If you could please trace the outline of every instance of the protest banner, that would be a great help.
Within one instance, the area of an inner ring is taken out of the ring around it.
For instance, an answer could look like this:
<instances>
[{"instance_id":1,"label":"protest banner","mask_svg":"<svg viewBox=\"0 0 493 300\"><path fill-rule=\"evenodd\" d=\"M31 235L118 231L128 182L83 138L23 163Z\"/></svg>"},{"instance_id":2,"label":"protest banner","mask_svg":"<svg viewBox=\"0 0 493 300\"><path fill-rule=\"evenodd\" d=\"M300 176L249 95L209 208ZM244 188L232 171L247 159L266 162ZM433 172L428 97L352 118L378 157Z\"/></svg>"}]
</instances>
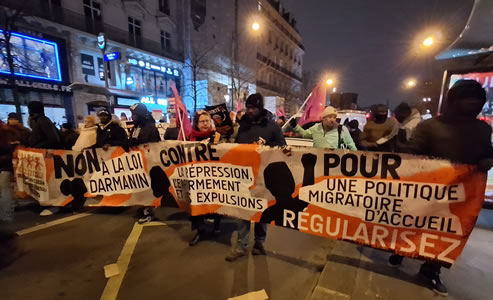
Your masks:
<instances>
[{"instance_id":1,"label":"protest banner","mask_svg":"<svg viewBox=\"0 0 493 300\"><path fill-rule=\"evenodd\" d=\"M16 171L18 189L31 195L43 205L64 206L77 202L93 206L126 206L137 205L178 207L194 215L216 213L253 221L268 223L328 238L345 240L397 253L406 256L440 261L452 265L462 251L473 228L482 205L487 176L474 166L454 164L448 161L402 154L331 150L306 147L273 148L256 145L189 143L169 141L143 145L126 152L122 148L92 149L81 152L18 148Z\"/></svg>"}]
</instances>

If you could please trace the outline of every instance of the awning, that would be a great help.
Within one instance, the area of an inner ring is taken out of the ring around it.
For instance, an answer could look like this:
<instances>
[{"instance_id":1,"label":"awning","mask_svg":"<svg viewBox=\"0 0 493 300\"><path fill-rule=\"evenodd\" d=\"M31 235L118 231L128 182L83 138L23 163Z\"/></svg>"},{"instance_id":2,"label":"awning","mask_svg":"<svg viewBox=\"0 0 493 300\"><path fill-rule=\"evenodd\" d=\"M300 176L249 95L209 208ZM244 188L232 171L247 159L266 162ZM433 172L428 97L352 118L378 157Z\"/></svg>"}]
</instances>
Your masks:
<instances>
[{"instance_id":1,"label":"awning","mask_svg":"<svg viewBox=\"0 0 493 300\"><path fill-rule=\"evenodd\" d=\"M117 89L107 88L103 86L94 85L82 82L73 82L70 86L73 91L78 91L76 90L87 92L87 93L103 95L108 96L115 96L133 98L139 99L143 97L147 97L152 96L152 94L140 93L135 92L131 91Z\"/></svg>"},{"instance_id":2,"label":"awning","mask_svg":"<svg viewBox=\"0 0 493 300\"><path fill-rule=\"evenodd\" d=\"M460 36L445 50L435 57L437 59L451 59L461 57L493 52L493 1L489 0L476 0L468 21Z\"/></svg>"}]
</instances>

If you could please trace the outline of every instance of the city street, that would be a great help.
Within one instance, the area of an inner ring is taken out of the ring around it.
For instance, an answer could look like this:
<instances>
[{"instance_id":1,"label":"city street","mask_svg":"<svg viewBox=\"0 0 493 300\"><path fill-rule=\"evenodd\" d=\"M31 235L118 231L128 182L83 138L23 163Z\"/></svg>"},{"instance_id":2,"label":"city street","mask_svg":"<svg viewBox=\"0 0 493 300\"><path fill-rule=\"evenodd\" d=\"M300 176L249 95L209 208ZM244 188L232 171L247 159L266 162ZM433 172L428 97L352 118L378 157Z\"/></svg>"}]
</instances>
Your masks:
<instances>
[{"instance_id":1,"label":"city street","mask_svg":"<svg viewBox=\"0 0 493 300\"><path fill-rule=\"evenodd\" d=\"M142 226L134 223L135 208L101 209L86 209L78 214L61 213L48 217L38 217L40 207L26 206L18 211L13 225L20 235L25 254L14 263L0 272L0 299L225 299L264 289L270 299L437 299L432 291L422 286L416 274L419 267L419 261L405 260L402 270L390 269L386 263L387 253L347 243L325 239L286 229L270 226L266 243L267 256L249 256L232 263L223 260L234 242L236 234L234 220L223 219L222 232L217 239L204 241L193 247L188 247L188 241L192 236L187 216L179 211L159 208L156 215L165 222L155 222ZM493 278L486 275L493 267L493 253L487 249L493 244L493 210L483 210L463 254L451 271L443 270L443 281L448 283L450 299L487 299L493 291ZM106 280L103 266L118 263L120 274Z\"/></svg>"}]
</instances>

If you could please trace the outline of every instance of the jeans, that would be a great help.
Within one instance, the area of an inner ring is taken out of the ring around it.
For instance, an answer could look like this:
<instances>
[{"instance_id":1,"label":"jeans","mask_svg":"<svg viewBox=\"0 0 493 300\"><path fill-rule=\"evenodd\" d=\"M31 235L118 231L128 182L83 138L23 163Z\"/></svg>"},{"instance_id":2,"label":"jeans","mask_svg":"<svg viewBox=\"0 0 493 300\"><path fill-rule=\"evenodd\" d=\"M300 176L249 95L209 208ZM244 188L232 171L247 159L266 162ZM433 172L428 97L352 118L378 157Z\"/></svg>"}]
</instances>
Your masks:
<instances>
[{"instance_id":1,"label":"jeans","mask_svg":"<svg viewBox=\"0 0 493 300\"><path fill-rule=\"evenodd\" d=\"M243 251L248 251L248 243L251 223L250 221L242 220L238 220L238 238L237 249ZM263 244L266 238L267 228L267 224L263 223L255 223L255 243Z\"/></svg>"},{"instance_id":2,"label":"jeans","mask_svg":"<svg viewBox=\"0 0 493 300\"><path fill-rule=\"evenodd\" d=\"M13 217L14 209L14 202L12 196L12 189L10 184L11 176L11 172L7 171L0 171L0 220L5 222L12 221Z\"/></svg>"}]
</instances>

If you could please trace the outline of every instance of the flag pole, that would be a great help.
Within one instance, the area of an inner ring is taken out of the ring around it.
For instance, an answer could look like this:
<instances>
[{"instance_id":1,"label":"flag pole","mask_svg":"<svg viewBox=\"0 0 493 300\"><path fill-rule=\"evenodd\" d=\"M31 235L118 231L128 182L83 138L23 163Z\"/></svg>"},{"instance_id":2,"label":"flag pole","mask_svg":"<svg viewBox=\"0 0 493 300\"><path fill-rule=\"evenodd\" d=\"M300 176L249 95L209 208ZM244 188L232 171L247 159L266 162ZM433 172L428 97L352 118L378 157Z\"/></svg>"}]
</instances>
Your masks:
<instances>
[{"instance_id":1,"label":"flag pole","mask_svg":"<svg viewBox=\"0 0 493 300\"><path fill-rule=\"evenodd\" d=\"M281 128L282 129L284 129L295 116L304 108L310 98L312 94L313 93L310 93L300 108L295 114L291 116Z\"/></svg>"},{"instance_id":2,"label":"flag pole","mask_svg":"<svg viewBox=\"0 0 493 300\"><path fill-rule=\"evenodd\" d=\"M185 135L184 128L181 115L181 108L178 107L178 105L176 105L176 100L177 100L181 102L180 98L175 100L175 105L177 109L179 121L180 123L180 129L182 134L183 140L184 141L186 141L186 137Z\"/></svg>"}]
</instances>

